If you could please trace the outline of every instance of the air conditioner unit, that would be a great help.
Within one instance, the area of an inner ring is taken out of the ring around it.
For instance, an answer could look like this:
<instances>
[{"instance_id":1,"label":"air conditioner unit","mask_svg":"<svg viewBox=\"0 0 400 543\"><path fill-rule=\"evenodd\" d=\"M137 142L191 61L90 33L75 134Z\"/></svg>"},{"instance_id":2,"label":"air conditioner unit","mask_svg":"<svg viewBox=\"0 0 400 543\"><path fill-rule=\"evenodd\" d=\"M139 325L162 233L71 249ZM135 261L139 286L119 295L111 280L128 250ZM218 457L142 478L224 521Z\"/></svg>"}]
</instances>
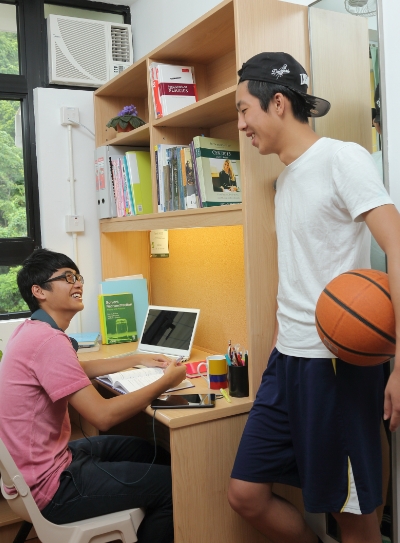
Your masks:
<instances>
[{"instance_id":1,"label":"air conditioner unit","mask_svg":"<svg viewBox=\"0 0 400 543\"><path fill-rule=\"evenodd\" d=\"M49 15L47 20L48 38L49 83L53 84L92 87L99 87L132 64L133 58L131 26L126 24L120 24L108 22L56 15Z\"/></svg>"}]
</instances>

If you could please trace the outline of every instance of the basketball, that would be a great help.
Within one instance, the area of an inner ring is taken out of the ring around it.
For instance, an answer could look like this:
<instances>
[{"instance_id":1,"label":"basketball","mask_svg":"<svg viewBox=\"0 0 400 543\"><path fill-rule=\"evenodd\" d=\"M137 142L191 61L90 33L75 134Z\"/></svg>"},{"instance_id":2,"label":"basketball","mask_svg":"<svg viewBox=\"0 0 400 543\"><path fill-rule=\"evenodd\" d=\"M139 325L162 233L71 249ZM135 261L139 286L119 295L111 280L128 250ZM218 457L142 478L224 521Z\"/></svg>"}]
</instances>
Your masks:
<instances>
[{"instance_id":1,"label":"basketball","mask_svg":"<svg viewBox=\"0 0 400 543\"><path fill-rule=\"evenodd\" d=\"M356 269L344 273L333 279L325 288L318 299L315 316L317 331L324 345L332 352L335 357L352 364L362 366L371 366L383 363L395 355L395 318L389 288L388 275L382 271L367 269Z\"/></svg>"}]
</instances>

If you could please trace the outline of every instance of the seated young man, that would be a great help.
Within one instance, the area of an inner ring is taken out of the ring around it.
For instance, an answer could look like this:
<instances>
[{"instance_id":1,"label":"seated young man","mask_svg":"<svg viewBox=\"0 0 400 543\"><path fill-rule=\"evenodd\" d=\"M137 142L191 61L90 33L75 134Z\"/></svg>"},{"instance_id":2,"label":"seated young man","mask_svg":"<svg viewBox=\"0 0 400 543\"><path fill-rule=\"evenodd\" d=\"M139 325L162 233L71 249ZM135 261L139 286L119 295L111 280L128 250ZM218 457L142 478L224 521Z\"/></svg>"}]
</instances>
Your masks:
<instances>
[{"instance_id":1,"label":"seated young man","mask_svg":"<svg viewBox=\"0 0 400 543\"><path fill-rule=\"evenodd\" d=\"M23 475L43 516L53 523L61 524L132 508L143 507L147 513L138 530L139 543L172 543L173 537L171 478L170 467L153 463L154 446L139 438L120 436L97 436L69 442L71 430L67 403L72 405L82 417L101 431L105 431L141 411L155 398L168 389L180 383L185 377L185 368L164 356L152 355L136 355L113 359L94 360L80 363L70 339L65 332L73 316L82 309L83 279L76 264L67 256L40 248L25 260L17 278L20 292L32 312L32 316L19 325L9 340L0 367L0 436ZM133 393L104 399L92 385L90 379L100 375L123 370L137 364L166 368L164 374L158 381Z\"/></svg>"}]
</instances>

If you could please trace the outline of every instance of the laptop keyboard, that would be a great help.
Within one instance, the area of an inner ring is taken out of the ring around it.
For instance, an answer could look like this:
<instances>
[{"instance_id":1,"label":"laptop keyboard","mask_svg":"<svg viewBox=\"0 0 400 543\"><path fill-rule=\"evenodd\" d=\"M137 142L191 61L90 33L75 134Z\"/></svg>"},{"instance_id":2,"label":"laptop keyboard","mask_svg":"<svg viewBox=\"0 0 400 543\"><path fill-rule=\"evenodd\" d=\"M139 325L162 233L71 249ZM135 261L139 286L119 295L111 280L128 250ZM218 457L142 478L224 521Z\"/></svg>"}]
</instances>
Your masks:
<instances>
[{"instance_id":1,"label":"laptop keyboard","mask_svg":"<svg viewBox=\"0 0 400 543\"><path fill-rule=\"evenodd\" d=\"M161 354L159 353L153 353L136 350L135 351L127 352L122 354L110 356L112 357L106 357L108 358L122 358L122 357L134 355L139 354ZM168 356L167 357L179 362L184 362L188 360L188 358L183 356L167 355L164 356Z\"/></svg>"}]
</instances>

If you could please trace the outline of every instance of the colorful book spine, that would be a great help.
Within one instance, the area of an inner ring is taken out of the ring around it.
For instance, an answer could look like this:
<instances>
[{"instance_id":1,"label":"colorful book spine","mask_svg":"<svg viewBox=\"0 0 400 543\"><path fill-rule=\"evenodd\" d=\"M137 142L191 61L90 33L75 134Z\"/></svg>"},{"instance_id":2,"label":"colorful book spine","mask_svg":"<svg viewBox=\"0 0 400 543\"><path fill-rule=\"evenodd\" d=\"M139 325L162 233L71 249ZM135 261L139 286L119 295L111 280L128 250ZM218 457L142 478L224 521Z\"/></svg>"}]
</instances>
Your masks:
<instances>
[{"instance_id":1,"label":"colorful book spine","mask_svg":"<svg viewBox=\"0 0 400 543\"><path fill-rule=\"evenodd\" d=\"M181 172L182 182L184 193L185 205L185 209L190 209L199 207L196 183L194 177L193 164L189 147L183 147L180 152L181 158Z\"/></svg>"},{"instance_id":2,"label":"colorful book spine","mask_svg":"<svg viewBox=\"0 0 400 543\"><path fill-rule=\"evenodd\" d=\"M169 169L169 182L171 194L170 205L170 211L179 210L179 188L178 184L177 163L177 156L176 158L177 151L177 147L173 147L167 150L167 157Z\"/></svg>"},{"instance_id":3,"label":"colorful book spine","mask_svg":"<svg viewBox=\"0 0 400 543\"><path fill-rule=\"evenodd\" d=\"M119 157L118 161L121 178L123 186L124 199L125 207L125 216L135 215L133 204L132 193L126 168L125 167L124 157Z\"/></svg>"},{"instance_id":4,"label":"colorful book spine","mask_svg":"<svg viewBox=\"0 0 400 543\"><path fill-rule=\"evenodd\" d=\"M194 145L194 141L193 140L190 144L190 150L193 167L193 171L195 184L196 186L196 191L198 196L199 208L203 207L202 200L202 196L199 184L199 177L197 165L196 156Z\"/></svg>"},{"instance_id":5,"label":"colorful book spine","mask_svg":"<svg viewBox=\"0 0 400 543\"><path fill-rule=\"evenodd\" d=\"M158 212L162 212L163 208L161 200L160 181L159 167L158 158L158 146L156 145L154 150L155 154L155 162L156 180L157 200L157 208Z\"/></svg>"},{"instance_id":6,"label":"colorful book spine","mask_svg":"<svg viewBox=\"0 0 400 543\"><path fill-rule=\"evenodd\" d=\"M130 187L132 194L132 198L134 205L134 214L138 215L153 213L152 196L151 163L150 152L146 151L130 151L125 154Z\"/></svg>"},{"instance_id":7,"label":"colorful book spine","mask_svg":"<svg viewBox=\"0 0 400 543\"><path fill-rule=\"evenodd\" d=\"M125 217L125 200L122 180L118 163L118 157L111 157L110 159L112 170L112 175L114 186L114 191L116 206L117 213L117 217Z\"/></svg>"},{"instance_id":8,"label":"colorful book spine","mask_svg":"<svg viewBox=\"0 0 400 543\"><path fill-rule=\"evenodd\" d=\"M150 80L152 92L153 103L155 118L157 119L163 117L162 105L160 99L159 89L158 76L158 65L155 63L151 63L149 67L150 73Z\"/></svg>"},{"instance_id":9,"label":"colorful book spine","mask_svg":"<svg viewBox=\"0 0 400 543\"><path fill-rule=\"evenodd\" d=\"M179 208L180 210L184 210L186 209L185 202L186 201L185 194L185 188L183 184L181 154L182 147L178 147L176 153L177 176L178 181L179 197Z\"/></svg>"},{"instance_id":10,"label":"colorful book spine","mask_svg":"<svg viewBox=\"0 0 400 543\"><path fill-rule=\"evenodd\" d=\"M132 191L128 166L126 155L124 155L121 160L122 160L123 167L124 173L124 177L126 181L126 185L129 199L129 205L130 215L134 215L136 214L135 210L134 195Z\"/></svg>"},{"instance_id":11,"label":"colorful book spine","mask_svg":"<svg viewBox=\"0 0 400 543\"><path fill-rule=\"evenodd\" d=\"M157 162L156 170L158 185L158 189L160 197L159 212L171 211L172 205L170 196L172 193L170 185L170 169L169 158L167 155L168 150L176 146L177 145L163 144L158 144L155 149Z\"/></svg>"}]
</instances>

